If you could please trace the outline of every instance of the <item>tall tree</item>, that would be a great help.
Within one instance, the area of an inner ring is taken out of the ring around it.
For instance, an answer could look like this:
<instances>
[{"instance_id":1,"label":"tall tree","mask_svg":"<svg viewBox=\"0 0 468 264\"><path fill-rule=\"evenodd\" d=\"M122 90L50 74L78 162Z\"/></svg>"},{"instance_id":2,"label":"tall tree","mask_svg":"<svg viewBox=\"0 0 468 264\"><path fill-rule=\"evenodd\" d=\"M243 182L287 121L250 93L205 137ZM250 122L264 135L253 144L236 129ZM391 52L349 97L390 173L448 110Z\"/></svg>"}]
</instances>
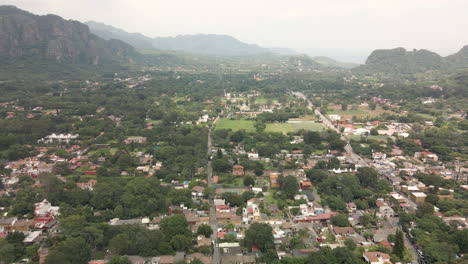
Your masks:
<instances>
[{"instance_id":1,"label":"tall tree","mask_svg":"<svg viewBox=\"0 0 468 264\"><path fill-rule=\"evenodd\" d=\"M213 230L212 229L209 225L205 224L203 224L199 226L197 232L199 235L203 235L207 238L208 238L213 234Z\"/></svg>"},{"instance_id":2,"label":"tall tree","mask_svg":"<svg viewBox=\"0 0 468 264\"><path fill-rule=\"evenodd\" d=\"M419 205L417 210L416 212L416 216L420 218L430 216L434 214L434 207L432 204L428 203L422 203L424 204Z\"/></svg>"},{"instance_id":3,"label":"tall tree","mask_svg":"<svg viewBox=\"0 0 468 264\"><path fill-rule=\"evenodd\" d=\"M288 198L292 199L297 192L299 187L298 188L298 184L296 178L292 176L286 176L279 181L280 185L280 189L285 193Z\"/></svg>"},{"instance_id":4,"label":"tall tree","mask_svg":"<svg viewBox=\"0 0 468 264\"><path fill-rule=\"evenodd\" d=\"M167 238L171 238L177 235L191 236L191 232L189 228L189 225L184 215L178 214L170 217L166 217L161 220L161 230Z\"/></svg>"},{"instance_id":5,"label":"tall tree","mask_svg":"<svg viewBox=\"0 0 468 264\"><path fill-rule=\"evenodd\" d=\"M246 247L250 249L254 246L258 247L262 252L266 252L270 249L274 249L274 239L272 231L274 231L270 225L263 223L254 223L246 230L245 236L244 243Z\"/></svg>"},{"instance_id":6,"label":"tall tree","mask_svg":"<svg viewBox=\"0 0 468 264\"><path fill-rule=\"evenodd\" d=\"M252 186L256 183L255 182L253 178L249 176L246 176L245 178L244 176L243 183L245 186Z\"/></svg>"},{"instance_id":7,"label":"tall tree","mask_svg":"<svg viewBox=\"0 0 468 264\"><path fill-rule=\"evenodd\" d=\"M393 248L393 254L394 254L401 260L403 260L404 254L405 249L404 242L403 232L399 229L398 229L395 234L395 244Z\"/></svg>"}]
</instances>

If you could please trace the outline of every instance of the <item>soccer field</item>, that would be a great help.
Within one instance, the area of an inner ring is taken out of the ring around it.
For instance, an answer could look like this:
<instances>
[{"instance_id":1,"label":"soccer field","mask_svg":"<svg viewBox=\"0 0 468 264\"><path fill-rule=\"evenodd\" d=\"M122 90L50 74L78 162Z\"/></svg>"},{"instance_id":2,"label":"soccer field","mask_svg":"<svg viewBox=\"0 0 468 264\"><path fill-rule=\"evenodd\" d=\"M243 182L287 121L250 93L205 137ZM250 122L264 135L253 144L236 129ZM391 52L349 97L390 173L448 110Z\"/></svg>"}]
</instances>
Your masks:
<instances>
[{"instance_id":1,"label":"soccer field","mask_svg":"<svg viewBox=\"0 0 468 264\"><path fill-rule=\"evenodd\" d=\"M227 129L232 129L232 131L236 131L244 129L248 132L252 132L256 131L254 126L255 122L251 120L240 119L232 120L228 118L221 118L216 124L216 130Z\"/></svg>"},{"instance_id":2,"label":"soccer field","mask_svg":"<svg viewBox=\"0 0 468 264\"><path fill-rule=\"evenodd\" d=\"M276 132L281 133L286 132L293 132L301 130L301 129L313 131L322 131L324 128L322 124L309 121L290 121L286 123L267 123L265 131L268 132ZM254 128L255 121L242 119L237 120L233 120L226 118L222 118L224 119L220 119L216 125L216 129L231 129L234 131L242 130L243 129L249 132L255 132L255 126Z\"/></svg>"}]
</instances>

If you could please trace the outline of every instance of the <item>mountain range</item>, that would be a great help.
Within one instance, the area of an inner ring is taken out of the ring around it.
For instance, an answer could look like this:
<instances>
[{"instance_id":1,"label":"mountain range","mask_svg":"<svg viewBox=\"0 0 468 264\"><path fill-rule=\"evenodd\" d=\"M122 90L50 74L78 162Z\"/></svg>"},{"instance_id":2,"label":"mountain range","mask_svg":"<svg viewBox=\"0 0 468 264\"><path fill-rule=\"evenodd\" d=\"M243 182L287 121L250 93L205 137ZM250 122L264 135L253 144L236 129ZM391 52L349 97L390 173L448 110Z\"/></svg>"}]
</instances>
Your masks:
<instances>
[{"instance_id":1,"label":"mountain range","mask_svg":"<svg viewBox=\"0 0 468 264\"><path fill-rule=\"evenodd\" d=\"M101 23L92 21L85 22L90 28L91 32L105 39L119 39L128 43L140 50L153 49L183 52L196 55L219 56L245 56L268 55L298 56L303 54L291 49L278 47L274 48L264 48L254 44L248 44L238 40L236 38L226 35L207 34L181 35L173 37L161 37L151 38L138 33L129 33L121 29ZM322 56L311 58L317 63L318 67L351 68L359 65L352 63L344 63Z\"/></svg>"},{"instance_id":2,"label":"mountain range","mask_svg":"<svg viewBox=\"0 0 468 264\"><path fill-rule=\"evenodd\" d=\"M105 24L92 21L86 23L93 33L105 39L119 39L130 44L136 48L141 50L148 49L154 49L185 52L191 54L217 56L245 56L258 55L272 53L272 51L254 44L247 44L227 35L206 34L186 35L180 35L173 37L161 37L151 38L138 33L129 33L121 29Z\"/></svg>"},{"instance_id":3,"label":"mountain range","mask_svg":"<svg viewBox=\"0 0 468 264\"><path fill-rule=\"evenodd\" d=\"M314 69L323 68L353 68L356 64L345 64L326 57L309 57L286 48L264 48L254 44L248 44L226 35L204 34L151 38L138 33L129 33L123 30L97 22L88 22L84 24L77 21L67 20L55 15L38 16L12 6L0 6L0 59L4 62L2 67L8 67L8 63L14 63L21 62L25 65L31 65L25 62L49 61L70 64L95 65L148 62L153 63L168 63L176 64L180 62L182 57L191 59L191 55L213 56L256 57L260 60L267 58L279 62L279 58L284 57L294 65L305 65ZM464 46L458 53L445 57L427 50L418 50L408 51L403 48L372 51L365 64L353 69L358 72L378 72L410 74L431 71L444 71L468 67L468 46Z\"/></svg>"}]
</instances>

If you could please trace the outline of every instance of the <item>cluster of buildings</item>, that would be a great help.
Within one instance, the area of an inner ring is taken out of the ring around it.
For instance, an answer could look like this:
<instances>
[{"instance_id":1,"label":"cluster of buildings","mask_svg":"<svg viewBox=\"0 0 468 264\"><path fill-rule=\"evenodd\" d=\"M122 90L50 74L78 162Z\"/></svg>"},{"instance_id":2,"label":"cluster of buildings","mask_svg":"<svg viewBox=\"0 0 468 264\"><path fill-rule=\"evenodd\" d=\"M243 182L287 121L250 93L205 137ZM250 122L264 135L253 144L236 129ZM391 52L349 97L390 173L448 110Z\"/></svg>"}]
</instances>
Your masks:
<instances>
[{"instance_id":1,"label":"cluster of buildings","mask_svg":"<svg viewBox=\"0 0 468 264\"><path fill-rule=\"evenodd\" d=\"M19 219L16 217L6 217L0 218L0 237L6 237L9 233L16 232L22 232L25 236L23 242L28 245L42 241L46 237L48 233L58 232L57 219L59 215L59 206L52 206L52 204L46 200L43 201L35 204L34 215L33 219Z\"/></svg>"}]
</instances>

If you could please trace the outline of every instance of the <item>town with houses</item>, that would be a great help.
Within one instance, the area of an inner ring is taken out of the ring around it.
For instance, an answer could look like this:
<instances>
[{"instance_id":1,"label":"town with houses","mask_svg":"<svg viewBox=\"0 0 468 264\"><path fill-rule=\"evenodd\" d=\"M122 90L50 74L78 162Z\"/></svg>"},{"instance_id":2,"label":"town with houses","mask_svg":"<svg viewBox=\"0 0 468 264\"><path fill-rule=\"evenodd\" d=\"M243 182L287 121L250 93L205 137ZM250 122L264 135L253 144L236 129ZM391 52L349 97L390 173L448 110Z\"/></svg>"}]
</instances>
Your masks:
<instances>
[{"instance_id":1,"label":"town with houses","mask_svg":"<svg viewBox=\"0 0 468 264\"><path fill-rule=\"evenodd\" d=\"M414 126L431 128L434 123L425 121L417 124L375 117L367 120L347 114L345 109L326 111L316 106L300 92L292 93L278 99L262 99L264 95L259 92L237 93L226 92L221 100L207 102L200 116L185 124L207 128L208 157L200 157L206 163L196 168L189 178L160 178L161 171L167 171L167 157L157 151L168 144L142 135L134 135L95 143L72 130L67 133L55 132L38 139L32 147L35 155L5 162L1 171L2 187L0 197L12 197L29 181L32 189L49 188L46 177L53 177L66 188L77 188L91 194L97 191L106 171L112 170L123 178L159 178L161 187L189 195L186 202L168 202L166 210L136 217L107 214L103 219L107 225L116 227L133 225L152 231L164 229L163 219L181 215L188 224L192 236L190 245L174 249L174 254L154 256L126 255L131 263L145 264L192 263L195 259L204 263L267 263L260 260L266 251L258 242L248 242L262 223L271 230L271 246L279 259L302 258L327 247L333 249L344 247L359 251L362 261L372 264L395 263L425 263L425 255L415 240L412 230L418 228L418 219L402 222L400 216L422 214L421 206L443 222L459 231L467 230L466 201L461 205L456 202L468 192L468 170L465 161L449 161L424 147L424 142L412 135ZM17 231L23 234L23 245L37 249L39 263L45 263L48 254L47 241L63 232L64 225L60 203L43 200L35 202L33 212L22 215L7 207L1 207L0 236L4 238ZM109 159L123 150L132 163L119 167L120 155L115 169L109 167ZM11 103L1 105L8 110L6 120L25 113L29 116L33 115ZM396 260L395 256L396 234L404 228L402 259ZM397 108L388 99L372 98L371 102L381 107ZM158 124L146 117L145 135L157 129ZM147 76L140 80L115 79L132 87L151 78ZM110 115L106 117L116 128L122 125L120 118ZM101 260L90 260L88 264L107 263L109 255L103 254ZM254 140L255 135L264 132L273 133L264 139ZM103 120L104 107L100 107L96 116ZM212 107L217 101L222 108L217 114ZM369 109L369 103L362 103L356 109ZM32 112L48 113L37 106ZM409 151L403 141L408 142L414 150ZM101 132L97 137L105 137L107 132ZM101 212L95 207L94 215ZM427 99L423 104L434 103ZM363 190L351 189L357 186Z\"/></svg>"}]
</instances>

